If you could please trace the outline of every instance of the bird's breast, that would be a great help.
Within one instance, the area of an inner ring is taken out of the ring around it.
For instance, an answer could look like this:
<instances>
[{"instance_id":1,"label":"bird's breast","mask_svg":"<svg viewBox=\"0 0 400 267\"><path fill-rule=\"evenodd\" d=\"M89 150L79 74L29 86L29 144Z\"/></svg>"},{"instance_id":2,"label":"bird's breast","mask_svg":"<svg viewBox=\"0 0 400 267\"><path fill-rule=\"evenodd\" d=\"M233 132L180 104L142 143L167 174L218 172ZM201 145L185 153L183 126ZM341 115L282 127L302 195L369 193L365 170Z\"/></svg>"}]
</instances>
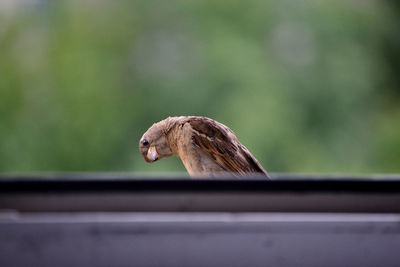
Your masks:
<instances>
[{"instance_id":1,"label":"bird's breast","mask_svg":"<svg viewBox=\"0 0 400 267\"><path fill-rule=\"evenodd\" d=\"M199 148L194 148L182 155L181 159L186 169L191 176L202 175L210 175L214 174L218 172L223 172L224 170L211 158L204 152Z\"/></svg>"}]
</instances>

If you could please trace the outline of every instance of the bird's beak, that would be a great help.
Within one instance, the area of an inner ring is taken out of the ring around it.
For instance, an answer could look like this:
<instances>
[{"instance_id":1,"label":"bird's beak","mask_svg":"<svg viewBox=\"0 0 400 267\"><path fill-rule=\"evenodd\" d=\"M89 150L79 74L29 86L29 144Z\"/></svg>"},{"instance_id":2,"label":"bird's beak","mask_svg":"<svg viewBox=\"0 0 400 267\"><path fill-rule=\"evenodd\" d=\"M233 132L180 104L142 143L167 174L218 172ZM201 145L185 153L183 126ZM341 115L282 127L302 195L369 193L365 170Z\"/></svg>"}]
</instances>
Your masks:
<instances>
[{"instance_id":1,"label":"bird's beak","mask_svg":"<svg viewBox=\"0 0 400 267\"><path fill-rule=\"evenodd\" d=\"M150 148L148 150L147 154L147 158L151 160L151 161L155 161L157 160L159 155L158 154L156 149L155 146L151 145L150 144Z\"/></svg>"}]
</instances>

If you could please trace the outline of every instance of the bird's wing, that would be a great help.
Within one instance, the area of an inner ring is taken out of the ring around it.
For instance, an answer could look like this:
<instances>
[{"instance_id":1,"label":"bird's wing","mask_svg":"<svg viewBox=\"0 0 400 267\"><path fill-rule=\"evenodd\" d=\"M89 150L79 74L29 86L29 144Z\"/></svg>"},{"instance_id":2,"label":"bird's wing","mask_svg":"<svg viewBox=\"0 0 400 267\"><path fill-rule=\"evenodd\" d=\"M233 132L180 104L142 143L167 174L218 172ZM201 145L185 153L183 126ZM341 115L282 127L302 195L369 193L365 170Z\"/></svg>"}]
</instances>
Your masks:
<instances>
[{"instance_id":1,"label":"bird's wing","mask_svg":"<svg viewBox=\"0 0 400 267\"><path fill-rule=\"evenodd\" d=\"M263 168L250 152L239 142L233 132L227 127L211 119L200 117L194 117L187 121L193 130L192 141L218 164L223 169L228 172L238 173L242 174L249 173L262 173L268 176L267 172Z\"/></svg>"}]
</instances>

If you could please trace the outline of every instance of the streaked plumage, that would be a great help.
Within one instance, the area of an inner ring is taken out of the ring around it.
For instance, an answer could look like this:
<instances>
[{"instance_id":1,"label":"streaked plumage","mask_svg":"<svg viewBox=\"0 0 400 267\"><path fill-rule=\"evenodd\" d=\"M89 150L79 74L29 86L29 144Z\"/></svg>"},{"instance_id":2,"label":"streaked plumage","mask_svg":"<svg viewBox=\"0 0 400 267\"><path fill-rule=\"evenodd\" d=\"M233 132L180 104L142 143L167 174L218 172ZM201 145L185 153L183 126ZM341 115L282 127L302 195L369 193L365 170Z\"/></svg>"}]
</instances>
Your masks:
<instances>
[{"instance_id":1,"label":"streaked plumage","mask_svg":"<svg viewBox=\"0 0 400 267\"><path fill-rule=\"evenodd\" d=\"M244 175L252 173L262 174L269 178L267 173L251 153L238 140L233 131L226 126L210 118L193 116L183 116L179 117L170 117L152 125L140 140L139 149L145 160L151 163L163 157L175 155L179 157L190 175L194 176L209 175L213 176L225 173L231 173L235 175Z\"/></svg>"}]
</instances>

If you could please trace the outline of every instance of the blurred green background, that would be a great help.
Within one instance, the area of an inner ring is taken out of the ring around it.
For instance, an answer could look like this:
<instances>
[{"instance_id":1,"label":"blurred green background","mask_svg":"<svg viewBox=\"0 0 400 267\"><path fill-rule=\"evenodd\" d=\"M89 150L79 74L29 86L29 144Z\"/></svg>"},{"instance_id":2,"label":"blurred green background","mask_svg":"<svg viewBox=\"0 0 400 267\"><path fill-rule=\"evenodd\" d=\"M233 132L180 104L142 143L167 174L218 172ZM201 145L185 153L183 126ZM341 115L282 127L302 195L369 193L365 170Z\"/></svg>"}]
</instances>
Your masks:
<instances>
[{"instance_id":1,"label":"blurred green background","mask_svg":"<svg viewBox=\"0 0 400 267\"><path fill-rule=\"evenodd\" d=\"M229 126L269 172L336 173L400 173L400 9L397 1L369 0L236 1L158 0L103 1L85 0L42 1L38 0L5 0L0 2L0 172L77 171L185 172L184 167L175 156L152 164L145 163L137 149L139 138L153 123L169 116L190 115L208 116Z\"/></svg>"}]
</instances>

